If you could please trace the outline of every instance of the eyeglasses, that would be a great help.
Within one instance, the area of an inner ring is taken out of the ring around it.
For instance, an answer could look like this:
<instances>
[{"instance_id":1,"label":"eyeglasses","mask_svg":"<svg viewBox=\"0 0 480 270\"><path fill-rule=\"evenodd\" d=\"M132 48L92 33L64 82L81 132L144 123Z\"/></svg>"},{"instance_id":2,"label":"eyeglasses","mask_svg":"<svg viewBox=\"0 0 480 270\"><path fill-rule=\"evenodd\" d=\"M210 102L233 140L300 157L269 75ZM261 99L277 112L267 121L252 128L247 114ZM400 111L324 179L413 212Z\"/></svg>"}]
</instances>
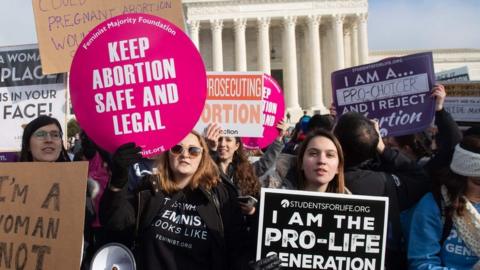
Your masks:
<instances>
[{"instance_id":1,"label":"eyeglasses","mask_svg":"<svg viewBox=\"0 0 480 270\"><path fill-rule=\"evenodd\" d=\"M170 153L171 153L176 156L183 154L186 149L191 157L196 157L202 154L203 149L199 147L193 146L187 147L189 148L184 148L183 146L179 145L175 145L170 149Z\"/></svg>"},{"instance_id":2,"label":"eyeglasses","mask_svg":"<svg viewBox=\"0 0 480 270\"><path fill-rule=\"evenodd\" d=\"M62 132L58 131L51 131L37 130L37 131L33 133L33 136L38 139L46 140L48 136L52 140L60 140L62 137Z\"/></svg>"}]
</instances>

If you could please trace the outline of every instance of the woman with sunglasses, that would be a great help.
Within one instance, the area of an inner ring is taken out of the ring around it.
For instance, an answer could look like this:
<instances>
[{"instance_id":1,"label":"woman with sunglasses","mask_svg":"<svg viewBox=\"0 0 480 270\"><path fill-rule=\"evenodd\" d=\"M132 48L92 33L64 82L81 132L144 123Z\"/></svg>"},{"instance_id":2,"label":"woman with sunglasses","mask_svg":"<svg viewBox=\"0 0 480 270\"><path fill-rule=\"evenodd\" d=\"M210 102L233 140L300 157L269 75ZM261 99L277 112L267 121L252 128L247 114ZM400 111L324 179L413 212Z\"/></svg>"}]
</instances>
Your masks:
<instances>
[{"instance_id":1,"label":"woman with sunglasses","mask_svg":"<svg viewBox=\"0 0 480 270\"><path fill-rule=\"evenodd\" d=\"M111 230L118 232L128 232L135 235L135 246L134 251L139 269L240 269L245 263L243 241L245 230L241 213L228 188L220 182L218 171L208 152L207 146L203 138L193 130L180 143L158 157L155 161L155 171L153 175L145 177L138 190L132 195L126 187L127 179L127 166L139 160L141 149L132 143L120 147L113 156L114 165L112 178L102 200L100 213L102 224Z\"/></svg>"}]
</instances>

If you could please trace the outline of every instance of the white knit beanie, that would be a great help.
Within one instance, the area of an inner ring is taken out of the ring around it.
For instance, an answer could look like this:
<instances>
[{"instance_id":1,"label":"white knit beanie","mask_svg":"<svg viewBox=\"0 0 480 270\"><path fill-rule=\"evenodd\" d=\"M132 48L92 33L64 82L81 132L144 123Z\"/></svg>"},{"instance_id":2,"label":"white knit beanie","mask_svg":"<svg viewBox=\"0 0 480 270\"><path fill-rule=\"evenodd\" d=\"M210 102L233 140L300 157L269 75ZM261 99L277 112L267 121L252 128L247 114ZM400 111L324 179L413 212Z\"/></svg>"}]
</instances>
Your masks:
<instances>
[{"instance_id":1,"label":"white knit beanie","mask_svg":"<svg viewBox=\"0 0 480 270\"><path fill-rule=\"evenodd\" d=\"M450 165L450 169L454 172L460 175L470 177L480 177L480 154L469 151L462 148L458 144L455 149L452 160Z\"/></svg>"}]
</instances>

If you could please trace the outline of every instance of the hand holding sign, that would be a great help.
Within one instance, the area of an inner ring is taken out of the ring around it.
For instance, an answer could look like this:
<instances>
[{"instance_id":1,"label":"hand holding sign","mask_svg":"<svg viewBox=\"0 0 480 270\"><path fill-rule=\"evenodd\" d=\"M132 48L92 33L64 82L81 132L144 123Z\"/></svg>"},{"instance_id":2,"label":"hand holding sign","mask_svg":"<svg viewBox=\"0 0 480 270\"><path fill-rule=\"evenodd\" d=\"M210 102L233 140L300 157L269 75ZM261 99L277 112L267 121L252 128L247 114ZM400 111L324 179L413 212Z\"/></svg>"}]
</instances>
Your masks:
<instances>
[{"instance_id":1,"label":"hand holding sign","mask_svg":"<svg viewBox=\"0 0 480 270\"><path fill-rule=\"evenodd\" d=\"M445 101L446 95L445 87L444 86L440 84L437 84L433 87L432 92L432 97L436 98L435 99L435 110L438 111L442 110Z\"/></svg>"},{"instance_id":2,"label":"hand holding sign","mask_svg":"<svg viewBox=\"0 0 480 270\"><path fill-rule=\"evenodd\" d=\"M117 149L113 155L112 159L113 163L112 172L112 177L110 183L110 185L116 188L121 189L124 187L128 180L128 170L129 166L137 162L141 159L141 153L140 155L141 148L135 145L135 143L128 143L121 146Z\"/></svg>"},{"instance_id":3,"label":"hand holding sign","mask_svg":"<svg viewBox=\"0 0 480 270\"><path fill-rule=\"evenodd\" d=\"M204 135L206 141L208 146L211 151L216 151L218 146L218 141L221 136L222 129L221 129L220 125L219 125L215 123L210 123L205 130Z\"/></svg>"},{"instance_id":4,"label":"hand holding sign","mask_svg":"<svg viewBox=\"0 0 480 270\"><path fill-rule=\"evenodd\" d=\"M276 129L277 127L279 133L277 137L277 139L282 139L287 133L288 127L289 127L285 120L280 120L280 122L276 125Z\"/></svg>"}]
</instances>

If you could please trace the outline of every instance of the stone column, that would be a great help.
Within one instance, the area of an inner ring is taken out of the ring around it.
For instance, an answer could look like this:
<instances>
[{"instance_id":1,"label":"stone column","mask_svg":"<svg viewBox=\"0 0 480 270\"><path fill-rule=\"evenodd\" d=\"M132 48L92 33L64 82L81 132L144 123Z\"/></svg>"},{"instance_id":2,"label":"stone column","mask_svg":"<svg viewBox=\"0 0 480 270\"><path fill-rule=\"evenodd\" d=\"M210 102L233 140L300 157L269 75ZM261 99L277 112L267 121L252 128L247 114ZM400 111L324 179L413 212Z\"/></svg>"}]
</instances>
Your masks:
<instances>
[{"instance_id":1,"label":"stone column","mask_svg":"<svg viewBox=\"0 0 480 270\"><path fill-rule=\"evenodd\" d=\"M345 67L350 67L352 66L351 57L351 29L350 29L347 27L345 27L344 30L344 59Z\"/></svg>"},{"instance_id":2,"label":"stone column","mask_svg":"<svg viewBox=\"0 0 480 270\"><path fill-rule=\"evenodd\" d=\"M368 63L368 57L369 55L368 50L368 46L367 25L367 19L368 15L365 13L361 14L358 14L357 17L359 24L359 35L358 39L359 45L358 51L359 49L359 60L360 64L364 64Z\"/></svg>"},{"instance_id":3,"label":"stone column","mask_svg":"<svg viewBox=\"0 0 480 270\"><path fill-rule=\"evenodd\" d=\"M352 22L351 33L351 49L352 47L351 53L352 59L351 57L352 65L355 66L356 66L360 64L359 61L359 57L358 38L358 22L357 20L353 20Z\"/></svg>"},{"instance_id":4,"label":"stone column","mask_svg":"<svg viewBox=\"0 0 480 270\"><path fill-rule=\"evenodd\" d=\"M334 70L336 70L343 69L345 65L344 60L344 50L343 31L343 27L344 15L338 14L334 15L333 16L332 25L334 38L334 42L336 47L335 52L335 61Z\"/></svg>"},{"instance_id":5,"label":"stone column","mask_svg":"<svg viewBox=\"0 0 480 270\"><path fill-rule=\"evenodd\" d=\"M235 18L234 21L235 43L235 67L236 71L247 71L246 46L246 41L245 36L246 24L247 20L244 18Z\"/></svg>"},{"instance_id":6,"label":"stone column","mask_svg":"<svg viewBox=\"0 0 480 270\"><path fill-rule=\"evenodd\" d=\"M336 55L335 57L336 44L331 40L334 40L334 30L332 24L324 26L325 30L325 39L328 41L325 43L326 55L327 56L325 60L327 60L326 65L326 74L323 79L326 81L325 86L323 93L323 99L325 104L330 107L332 100L332 91L331 78L331 74L335 69Z\"/></svg>"},{"instance_id":7,"label":"stone column","mask_svg":"<svg viewBox=\"0 0 480 270\"><path fill-rule=\"evenodd\" d=\"M330 75L329 71L330 67L330 59L332 55L330 52L331 51L330 47L331 39L329 35L330 29L330 25L325 23L321 25L320 33L321 51L322 73L322 99L324 104L327 108L331 105L326 98L326 96L330 90Z\"/></svg>"},{"instance_id":8,"label":"stone column","mask_svg":"<svg viewBox=\"0 0 480 270\"><path fill-rule=\"evenodd\" d=\"M223 58L222 37L222 33L223 21L220 19L213 19L215 20L210 20L211 25L212 37L212 44L213 66L213 71L223 71Z\"/></svg>"},{"instance_id":9,"label":"stone column","mask_svg":"<svg viewBox=\"0 0 480 270\"><path fill-rule=\"evenodd\" d=\"M322 84L321 53L320 39L319 32L319 27L321 19L321 16L317 15L311 15L307 17L308 34L309 48L309 56L310 62L309 71L310 77L309 102L309 109L313 111L318 110L324 111L325 107L323 103Z\"/></svg>"},{"instance_id":10,"label":"stone column","mask_svg":"<svg viewBox=\"0 0 480 270\"><path fill-rule=\"evenodd\" d=\"M267 74L271 74L270 57L270 49L269 34L269 30L270 18L267 17L257 18L258 28L258 57L257 55L258 63L258 70L263 72Z\"/></svg>"},{"instance_id":11,"label":"stone column","mask_svg":"<svg viewBox=\"0 0 480 270\"><path fill-rule=\"evenodd\" d=\"M297 69L296 46L296 38L295 34L296 16L288 16L284 17L283 24L284 28L283 39L283 65L284 77L285 99L286 107L288 111L296 110L300 109L298 101L298 84Z\"/></svg>"},{"instance_id":12,"label":"stone column","mask_svg":"<svg viewBox=\"0 0 480 270\"><path fill-rule=\"evenodd\" d=\"M196 20L195 21L189 20L188 23L190 30L190 38L197 48L197 49L201 49L199 47L199 35L200 25L200 21Z\"/></svg>"},{"instance_id":13,"label":"stone column","mask_svg":"<svg viewBox=\"0 0 480 270\"><path fill-rule=\"evenodd\" d=\"M298 74L298 80L299 106L303 109L307 109L311 107L311 75L311 61L312 61L310 53L310 42L307 23L306 20L304 24L298 24L296 28L297 36L297 41L301 44L297 44L298 50L300 54L300 59L297 58ZM297 57L299 56L297 53Z\"/></svg>"}]
</instances>

